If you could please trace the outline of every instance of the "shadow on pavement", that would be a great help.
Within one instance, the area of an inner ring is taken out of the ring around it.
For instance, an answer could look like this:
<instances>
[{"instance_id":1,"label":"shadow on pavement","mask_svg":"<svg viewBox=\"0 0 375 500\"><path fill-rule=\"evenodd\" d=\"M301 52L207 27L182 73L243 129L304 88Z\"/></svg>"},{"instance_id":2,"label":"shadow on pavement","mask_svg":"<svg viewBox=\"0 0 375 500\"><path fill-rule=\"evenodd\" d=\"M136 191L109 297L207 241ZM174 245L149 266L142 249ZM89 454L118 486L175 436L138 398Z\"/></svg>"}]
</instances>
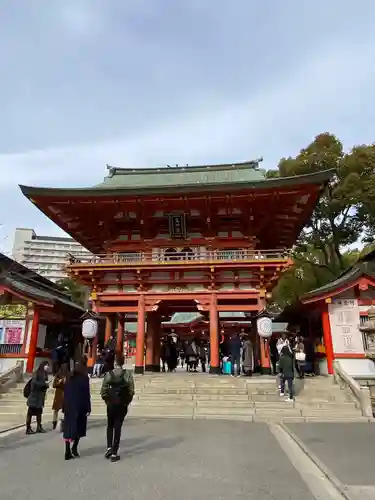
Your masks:
<instances>
[{"instance_id":1,"label":"shadow on pavement","mask_svg":"<svg viewBox=\"0 0 375 500\"><path fill-rule=\"evenodd\" d=\"M122 457L129 457L154 450L167 449L172 448L185 440L181 437L167 438L150 441L151 436L145 436L145 437L122 439L121 442L120 447L122 451L121 454ZM103 438L103 446L96 446L89 448L82 448L82 458L98 455L100 456L104 455L105 449L105 444Z\"/></svg>"}]
</instances>

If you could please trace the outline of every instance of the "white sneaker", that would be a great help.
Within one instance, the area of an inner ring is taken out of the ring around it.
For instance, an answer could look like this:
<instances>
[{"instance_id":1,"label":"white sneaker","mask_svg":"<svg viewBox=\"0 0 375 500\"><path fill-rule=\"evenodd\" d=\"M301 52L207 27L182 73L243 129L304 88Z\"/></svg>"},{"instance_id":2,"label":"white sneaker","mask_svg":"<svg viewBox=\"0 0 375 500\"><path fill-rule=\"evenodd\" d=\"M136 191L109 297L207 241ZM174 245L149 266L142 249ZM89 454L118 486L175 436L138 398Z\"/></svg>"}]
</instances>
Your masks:
<instances>
[{"instance_id":1,"label":"white sneaker","mask_svg":"<svg viewBox=\"0 0 375 500\"><path fill-rule=\"evenodd\" d=\"M285 393L281 392L280 391L280 396L285 396Z\"/></svg>"},{"instance_id":2,"label":"white sneaker","mask_svg":"<svg viewBox=\"0 0 375 500\"><path fill-rule=\"evenodd\" d=\"M294 400L289 398L287 398L286 401L289 402L294 402Z\"/></svg>"}]
</instances>

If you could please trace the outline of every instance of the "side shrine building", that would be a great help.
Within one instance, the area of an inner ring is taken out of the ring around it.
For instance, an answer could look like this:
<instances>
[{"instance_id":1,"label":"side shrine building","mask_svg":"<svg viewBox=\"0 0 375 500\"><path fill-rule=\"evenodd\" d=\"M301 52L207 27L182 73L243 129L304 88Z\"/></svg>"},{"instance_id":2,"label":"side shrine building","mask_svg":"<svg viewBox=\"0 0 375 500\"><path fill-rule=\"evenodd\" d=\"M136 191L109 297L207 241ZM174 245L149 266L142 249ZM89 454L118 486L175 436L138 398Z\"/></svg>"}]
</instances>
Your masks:
<instances>
[{"instance_id":1,"label":"side shrine building","mask_svg":"<svg viewBox=\"0 0 375 500\"><path fill-rule=\"evenodd\" d=\"M71 262L67 268L73 278L90 287L93 310L106 317L106 339L117 329L118 347L122 346L125 315L136 317L136 373L160 369L160 341L161 323L168 321L175 312L199 312L206 317L210 343L210 372L220 373L219 349L220 335L219 315L225 312L246 314L252 325L249 332L260 349L261 364L265 372L270 368L264 341L256 334L256 316L262 311L280 275L291 263L288 252L312 213L319 197L334 171L327 171L294 177L266 179L258 167L258 161L235 164L138 169L109 168L109 174L102 183L91 188L67 189L42 188L21 186L23 194L61 228L95 255L90 262Z\"/></svg>"}]
</instances>

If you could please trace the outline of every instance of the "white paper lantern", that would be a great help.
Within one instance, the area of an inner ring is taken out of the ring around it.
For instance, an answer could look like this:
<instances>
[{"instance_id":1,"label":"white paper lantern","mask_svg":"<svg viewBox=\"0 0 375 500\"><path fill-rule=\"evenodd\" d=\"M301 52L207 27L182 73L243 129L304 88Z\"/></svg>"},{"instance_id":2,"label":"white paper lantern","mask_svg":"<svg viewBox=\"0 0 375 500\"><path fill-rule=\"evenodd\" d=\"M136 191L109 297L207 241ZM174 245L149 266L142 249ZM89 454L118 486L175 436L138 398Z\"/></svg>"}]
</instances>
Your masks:
<instances>
[{"instance_id":1,"label":"white paper lantern","mask_svg":"<svg viewBox=\"0 0 375 500\"><path fill-rule=\"evenodd\" d=\"M272 320L270 317L264 316L257 319L257 330L260 337L264 338L268 338L272 336Z\"/></svg>"},{"instance_id":2,"label":"white paper lantern","mask_svg":"<svg viewBox=\"0 0 375 500\"><path fill-rule=\"evenodd\" d=\"M86 339L92 339L97 336L98 325L96 320L91 318L90 318L83 320L82 327L82 336Z\"/></svg>"}]
</instances>

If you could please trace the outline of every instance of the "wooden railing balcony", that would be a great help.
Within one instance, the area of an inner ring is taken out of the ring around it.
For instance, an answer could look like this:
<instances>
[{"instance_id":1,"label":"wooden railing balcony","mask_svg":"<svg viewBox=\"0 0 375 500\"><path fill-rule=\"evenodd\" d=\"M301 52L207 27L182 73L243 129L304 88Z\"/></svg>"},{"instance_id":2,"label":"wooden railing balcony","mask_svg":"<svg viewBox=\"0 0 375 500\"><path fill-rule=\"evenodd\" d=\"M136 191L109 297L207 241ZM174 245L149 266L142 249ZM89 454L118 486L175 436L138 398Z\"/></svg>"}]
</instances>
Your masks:
<instances>
[{"instance_id":1,"label":"wooden railing balcony","mask_svg":"<svg viewBox=\"0 0 375 500\"><path fill-rule=\"evenodd\" d=\"M123 265L129 266L174 264L193 265L198 263L205 264L212 264L236 262L243 262L254 263L260 261L274 261L285 262L290 260L290 254L288 251L276 250L266 250L262 251L245 249L240 249L236 250L189 251L173 252L169 251L159 252L116 253L101 255L96 255L88 261L86 260L82 262L76 259L72 259L67 265L68 268L80 267L89 267L93 265L114 265L118 266Z\"/></svg>"}]
</instances>

